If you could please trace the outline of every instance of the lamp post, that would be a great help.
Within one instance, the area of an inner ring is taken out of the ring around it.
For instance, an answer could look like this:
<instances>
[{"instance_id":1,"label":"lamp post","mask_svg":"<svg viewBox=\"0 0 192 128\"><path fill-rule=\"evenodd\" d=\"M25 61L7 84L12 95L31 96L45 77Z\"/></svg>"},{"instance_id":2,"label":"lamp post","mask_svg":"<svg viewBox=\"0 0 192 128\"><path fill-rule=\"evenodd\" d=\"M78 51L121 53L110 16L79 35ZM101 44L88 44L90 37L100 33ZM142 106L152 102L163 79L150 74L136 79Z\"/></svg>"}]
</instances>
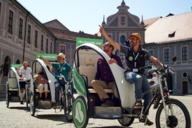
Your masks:
<instances>
[{"instance_id":1,"label":"lamp post","mask_svg":"<svg viewBox=\"0 0 192 128\"><path fill-rule=\"evenodd\" d=\"M25 56L25 49L26 37L27 23L29 14L31 13L27 11L27 14L25 20L25 27L24 38L23 51L23 55L22 62L24 62Z\"/></svg>"}]
</instances>

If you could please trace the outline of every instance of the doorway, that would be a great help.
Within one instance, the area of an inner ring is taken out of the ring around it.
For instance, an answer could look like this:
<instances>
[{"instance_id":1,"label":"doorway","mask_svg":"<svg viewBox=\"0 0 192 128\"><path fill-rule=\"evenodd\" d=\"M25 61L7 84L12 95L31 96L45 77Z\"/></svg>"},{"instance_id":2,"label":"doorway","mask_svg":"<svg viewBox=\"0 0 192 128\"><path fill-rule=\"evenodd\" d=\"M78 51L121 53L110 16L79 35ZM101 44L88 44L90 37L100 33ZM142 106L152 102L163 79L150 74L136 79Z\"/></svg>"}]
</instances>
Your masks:
<instances>
[{"instance_id":1,"label":"doorway","mask_svg":"<svg viewBox=\"0 0 192 128\"><path fill-rule=\"evenodd\" d=\"M183 81L182 84L183 91L182 94L188 94L188 82L187 81Z\"/></svg>"}]
</instances>

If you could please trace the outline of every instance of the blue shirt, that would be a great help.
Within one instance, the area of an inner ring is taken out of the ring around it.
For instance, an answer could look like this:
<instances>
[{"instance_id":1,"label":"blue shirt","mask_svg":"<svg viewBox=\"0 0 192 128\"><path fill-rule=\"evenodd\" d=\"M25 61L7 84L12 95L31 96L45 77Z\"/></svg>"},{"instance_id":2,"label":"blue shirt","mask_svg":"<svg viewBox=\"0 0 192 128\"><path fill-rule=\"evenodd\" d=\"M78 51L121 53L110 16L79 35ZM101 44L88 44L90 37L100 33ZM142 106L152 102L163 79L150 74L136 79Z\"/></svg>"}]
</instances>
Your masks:
<instances>
[{"instance_id":1,"label":"blue shirt","mask_svg":"<svg viewBox=\"0 0 192 128\"><path fill-rule=\"evenodd\" d=\"M68 74L72 69L70 65L66 62L62 63L64 64L57 63L59 62L56 62L52 63L52 65L53 69L54 67L55 73L55 77L58 81L59 79L60 74L61 74L66 78L64 79L68 80Z\"/></svg>"}]
</instances>

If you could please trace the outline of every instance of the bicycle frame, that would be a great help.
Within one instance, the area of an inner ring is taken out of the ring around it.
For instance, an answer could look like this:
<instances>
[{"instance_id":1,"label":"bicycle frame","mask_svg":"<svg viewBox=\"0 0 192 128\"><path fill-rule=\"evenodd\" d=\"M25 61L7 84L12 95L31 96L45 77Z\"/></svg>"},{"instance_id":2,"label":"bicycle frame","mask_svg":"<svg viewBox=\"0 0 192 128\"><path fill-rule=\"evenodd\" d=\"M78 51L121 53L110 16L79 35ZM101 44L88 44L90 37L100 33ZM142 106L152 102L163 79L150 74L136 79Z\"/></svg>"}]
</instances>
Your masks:
<instances>
[{"instance_id":1,"label":"bicycle frame","mask_svg":"<svg viewBox=\"0 0 192 128\"><path fill-rule=\"evenodd\" d=\"M159 71L158 74L158 80L159 84L154 84L154 85L150 87L150 89L146 91L142 94L142 97L146 95L150 91L155 88L158 88L158 86L160 91L158 94L156 89L156 92L154 96L147 107L144 112L144 115L146 115L146 114L149 110L151 106L155 100L155 98L156 100L158 96L161 95L161 99L163 104L166 117L167 120L168 118L168 111L166 107L165 101L165 97L164 95L162 81L166 82L165 83L165 87L166 89L168 88L166 78L162 79L162 77L164 74L161 74ZM166 69L165 74L169 74L168 73L168 69ZM169 98L169 93L168 91L166 96ZM142 108L141 112L141 114L143 110ZM160 100L159 98L159 100L158 103Z\"/></svg>"}]
</instances>

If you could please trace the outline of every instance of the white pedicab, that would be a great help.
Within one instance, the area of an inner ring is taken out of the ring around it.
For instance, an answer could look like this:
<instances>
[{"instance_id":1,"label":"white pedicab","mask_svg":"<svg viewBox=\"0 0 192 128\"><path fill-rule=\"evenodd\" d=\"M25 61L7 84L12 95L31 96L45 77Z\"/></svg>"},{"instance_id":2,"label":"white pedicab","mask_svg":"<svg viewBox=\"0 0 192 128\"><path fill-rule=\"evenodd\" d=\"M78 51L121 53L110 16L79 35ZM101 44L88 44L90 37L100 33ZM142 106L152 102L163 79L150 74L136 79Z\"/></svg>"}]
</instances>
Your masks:
<instances>
[{"instance_id":1,"label":"white pedicab","mask_svg":"<svg viewBox=\"0 0 192 128\"><path fill-rule=\"evenodd\" d=\"M20 102L20 87L19 82L21 81L26 82L26 84L24 94L25 94L23 100L25 103L26 101L26 106L27 110L29 109L28 104L29 104L30 94L30 87L31 83L30 80L25 80L25 78L21 78L21 80L19 74L18 76L18 71L21 66L20 64L11 64L11 67L9 71L8 78L6 85L6 106L9 107L9 103L12 102Z\"/></svg>"},{"instance_id":2,"label":"white pedicab","mask_svg":"<svg viewBox=\"0 0 192 128\"><path fill-rule=\"evenodd\" d=\"M70 122L73 120L72 117L72 108L73 98L71 93L71 98L70 96L67 92L66 94L66 91L70 92L68 91L70 90L72 94L72 87L71 85L72 81L66 81L67 84L65 86L66 89L63 93L63 89L61 87L59 93L60 104L55 105L55 84L59 84L52 73L47 67L44 62L40 59L36 59L33 63L32 69L33 75L34 76L38 74L40 70L44 70L48 79L48 95L47 99L49 99L45 101L39 98L39 89L36 87L38 86L33 77L33 79L32 78L33 84L31 88L31 92L30 107L30 112L32 116L34 116L36 109L50 109L54 108L55 110L58 109L61 111L63 108L64 110L64 114L67 121ZM44 55L40 55L51 62L55 62L56 60L56 54L42 54ZM42 95L43 97L41 98L44 98L44 95ZM67 94L69 95L66 95Z\"/></svg>"},{"instance_id":3,"label":"white pedicab","mask_svg":"<svg viewBox=\"0 0 192 128\"><path fill-rule=\"evenodd\" d=\"M124 77L124 70L116 64L110 64L109 66L114 77L117 90L120 99L114 97L111 89L105 89L108 95L114 99L115 106L111 107L102 107L101 102L96 91L91 87L91 81L93 80L96 73L96 67L97 69L96 63L99 57L99 56L103 57L106 62L110 59L108 55L102 50L98 47L92 44L86 43L76 48L75 54L75 62L73 70L73 77L74 87L77 91L77 96L75 99L73 106L73 121L76 127L81 128L86 128L89 118L115 119L118 119L119 123L123 126L130 126L133 122L135 117L141 120L146 119L145 114L150 108L154 102L154 109L157 109L156 120L156 128L165 127L180 127L191 128L191 123L189 114L185 106L179 101L175 99L169 99L169 93L166 87L162 87L162 85L155 85L151 87L156 89L156 93L149 105L145 111L143 111L143 107L139 108L135 107L135 102L134 85L126 81ZM163 80L162 76L166 74L167 69L162 71L156 70L159 76L159 80ZM180 116L177 112L175 114L175 108L179 108L179 113L184 115ZM142 93L144 95L149 91ZM180 122L181 118L184 121ZM162 118L165 120L162 122ZM161 125L164 124L164 126Z\"/></svg>"}]
</instances>

